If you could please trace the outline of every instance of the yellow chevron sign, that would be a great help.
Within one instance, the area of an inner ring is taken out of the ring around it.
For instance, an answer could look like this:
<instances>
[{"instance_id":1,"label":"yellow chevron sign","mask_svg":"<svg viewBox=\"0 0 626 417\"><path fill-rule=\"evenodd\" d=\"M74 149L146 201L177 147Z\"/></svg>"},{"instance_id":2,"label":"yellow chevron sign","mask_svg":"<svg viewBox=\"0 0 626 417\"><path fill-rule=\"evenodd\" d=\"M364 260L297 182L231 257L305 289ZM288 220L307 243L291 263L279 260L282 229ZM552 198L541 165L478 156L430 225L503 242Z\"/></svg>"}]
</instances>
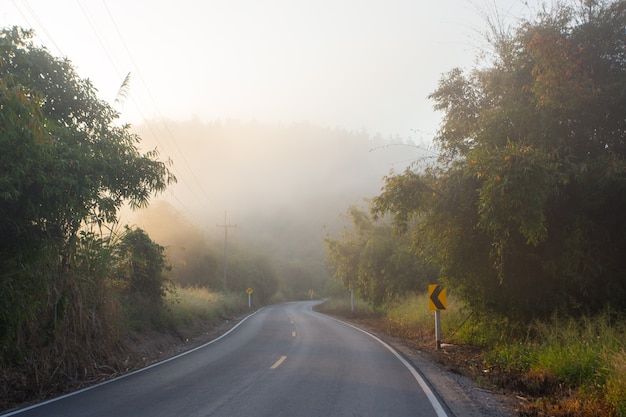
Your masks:
<instances>
[{"instance_id":1,"label":"yellow chevron sign","mask_svg":"<svg viewBox=\"0 0 626 417\"><path fill-rule=\"evenodd\" d=\"M428 289L429 305L430 310L442 310L446 309L447 303L447 298L446 291L443 285L437 284L430 284Z\"/></svg>"}]
</instances>

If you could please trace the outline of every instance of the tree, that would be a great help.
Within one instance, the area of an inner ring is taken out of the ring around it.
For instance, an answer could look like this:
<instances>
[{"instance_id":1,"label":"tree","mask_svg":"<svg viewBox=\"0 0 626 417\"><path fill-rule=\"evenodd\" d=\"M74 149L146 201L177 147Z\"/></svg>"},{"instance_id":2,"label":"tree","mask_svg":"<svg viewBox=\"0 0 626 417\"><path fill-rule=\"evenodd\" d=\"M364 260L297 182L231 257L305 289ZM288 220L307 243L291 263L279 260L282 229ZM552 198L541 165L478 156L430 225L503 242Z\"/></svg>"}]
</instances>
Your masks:
<instances>
[{"instance_id":1,"label":"tree","mask_svg":"<svg viewBox=\"0 0 626 417\"><path fill-rule=\"evenodd\" d=\"M273 266L268 257L262 254L251 250L240 249L229 255L228 262L228 268L227 283L228 291L244 297L248 288L252 288L254 292L254 302L260 304L268 303L273 295L278 291L279 285L278 277Z\"/></svg>"},{"instance_id":2,"label":"tree","mask_svg":"<svg viewBox=\"0 0 626 417\"><path fill-rule=\"evenodd\" d=\"M166 186L175 180L164 162L159 161L157 151L141 154L136 147L139 137L130 133L128 125L117 125L119 114L96 96L96 91L89 80L81 79L74 70L69 60L54 58L46 49L32 44L33 32L16 28L0 30L0 342L9 346L25 319L34 318L36 311L47 303L55 304L68 280L72 279L71 270L79 229L88 223L102 225L116 220L118 209L127 202L134 207L145 206L152 194L164 190Z\"/></svg>"},{"instance_id":3,"label":"tree","mask_svg":"<svg viewBox=\"0 0 626 417\"><path fill-rule=\"evenodd\" d=\"M501 312L523 318L548 315L559 308L571 312L596 311L607 304L626 310L626 262L622 254L626 247L626 220L622 214L626 206L626 41L623 30L626 25L626 2L616 1L591 5L584 13L573 6L562 5L552 12L540 12L534 20L522 22L511 34L494 37L494 61L482 68L466 73L457 68L445 75L431 97L444 117L436 139L442 151L438 166L424 171L410 171L387 179L383 192L373 201L375 214L391 213L398 228L416 218L423 233L414 236L415 243L439 265L442 278L475 308Z\"/></svg>"},{"instance_id":4,"label":"tree","mask_svg":"<svg viewBox=\"0 0 626 417\"><path fill-rule=\"evenodd\" d=\"M171 268L167 265L164 252L165 248L156 243L140 228L131 229L127 226L119 242L114 247L116 265L114 269L114 281L123 291L123 295L127 298L126 303L130 308L132 316L132 321L143 327L147 324L158 325L164 305L164 298L170 286L170 282L164 273Z\"/></svg>"},{"instance_id":5,"label":"tree","mask_svg":"<svg viewBox=\"0 0 626 417\"><path fill-rule=\"evenodd\" d=\"M164 248L156 243L140 228L132 229L127 226L125 232L116 247L118 263L116 276L131 294L138 294L148 299L152 302L160 303L165 295L167 281L163 273L167 268L164 252Z\"/></svg>"},{"instance_id":6,"label":"tree","mask_svg":"<svg viewBox=\"0 0 626 417\"><path fill-rule=\"evenodd\" d=\"M3 119L2 142L4 153L2 201L2 233L8 234L8 239L3 239L2 249L6 249L25 229L64 241L74 236L83 221L91 219L101 223L115 221L118 209L127 201L134 207L145 206L152 193L161 191L175 179L168 170L166 164L157 160L157 151L141 155L136 146L140 138L130 133L128 125L119 126L115 123L119 115L108 104L97 98L95 89L88 80L80 79L73 69L70 61L54 58L43 48L35 46L31 40L32 32L14 28L0 32L0 53L3 58L0 67L0 77L4 91L18 96L35 107L31 113L13 114L8 111ZM17 122L27 130L15 135L14 118L22 118ZM30 135L30 142L25 142L23 134ZM30 150L35 146L40 150L36 153Z\"/></svg>"},{"instance_id":7,"label":"tree","mask_svg":"<svg viewBox=\"0 0 626 417\"><path fill-rule=\"evenodd\" d=\"M433 270L425 259L413 255L409 239L405 236L395 236L389 223L374 221L363 209L353 206L347 211L352 221L353 230L346 229L339 238L326 237L325 241L328 255L327 260L334 277L341 282L346 289L356 290L362 298L377 307L408 291L424 291L429 281L433 279Z\"/></svg>"}]
</instances>

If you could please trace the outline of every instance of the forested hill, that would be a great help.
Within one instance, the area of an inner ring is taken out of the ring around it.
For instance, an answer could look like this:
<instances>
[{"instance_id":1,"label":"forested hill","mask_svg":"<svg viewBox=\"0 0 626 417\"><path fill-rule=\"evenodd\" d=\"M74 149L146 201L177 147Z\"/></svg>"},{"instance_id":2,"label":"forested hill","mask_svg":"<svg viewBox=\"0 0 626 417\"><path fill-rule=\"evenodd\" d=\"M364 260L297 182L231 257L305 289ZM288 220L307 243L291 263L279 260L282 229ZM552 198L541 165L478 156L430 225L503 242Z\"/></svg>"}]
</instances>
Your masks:
<instances>
[{"instance_id":1,"label":"forested hill","mask_svg":"<svg viewBox=\"0 0 626 417\"><path fill-rule=\"evenodd\" d=\"M408 133L406 138L373 136L365 132L351 132L336 128L324 128L305 123L282 125L235 121L217 121L205 124L197 120L181 122L154 120L133 128L142 138L142 147L147 150L157 148L163 158L171 158L178 182L165 197L177 212L215 241L223 238L224 229L215 226L224 223L224 212L228 213L227 222L238 226L229 230L229 240L234 252L238 246L251 247L260 255L269 257L276 268L288 274L314 276L314 280L325 277L323 237L341 226L342 216L350 205L362 203L380 192L383 177L394 171L400 173L411 164L428 162L433 154L426 149L424 134ZM163 221L140 218L136 222L145 227L154 239L165 246L182 243L173 241ZM216 245L214 251L222 248Z\"/></svg>"}]
</instances>

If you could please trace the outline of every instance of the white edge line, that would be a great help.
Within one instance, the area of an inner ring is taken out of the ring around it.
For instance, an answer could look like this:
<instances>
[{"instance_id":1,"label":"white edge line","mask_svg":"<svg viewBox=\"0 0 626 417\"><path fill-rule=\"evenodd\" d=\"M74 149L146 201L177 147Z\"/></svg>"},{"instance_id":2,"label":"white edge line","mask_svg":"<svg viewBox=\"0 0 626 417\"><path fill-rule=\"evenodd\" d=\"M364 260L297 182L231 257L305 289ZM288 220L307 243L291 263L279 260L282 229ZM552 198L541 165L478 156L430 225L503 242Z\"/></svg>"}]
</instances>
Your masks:
<instances>
[{"instance_id":1,"label":"white edge line","mask_svg":"<svg viewBox=\"0 0 626 417\"><path fill-rule=\"evenodd\" d=\"M315 312L310 306L309 309L317 314L319 314L341 323L361 332L369 336L377 341L381 344L388 350L407 368L419 385L429 400L438 417L449 417L438 399L422 376L418 373L414 367L392 347L380 338L366 331L351 324L327 315Z\"/></svg>"},{"instance_id":2,"label":"white edge line","mask_svg":"<svg viewBox=\"0 0 626 417\"><path fill-rule=\"evenodd\" d=\"M7 417L20 414L27 411L74 396L99 387L119 380L169 362L196 351L204 348L220 340L228 335L236 329L249 318L253 316L265 308L264 307L245 317L229 330L220 336L206 343L172 357L168 358L145 367L97 384L75 391L29 406L11 411L5 414L0 414L0 417Z\"/></svg>"}]
</instances>

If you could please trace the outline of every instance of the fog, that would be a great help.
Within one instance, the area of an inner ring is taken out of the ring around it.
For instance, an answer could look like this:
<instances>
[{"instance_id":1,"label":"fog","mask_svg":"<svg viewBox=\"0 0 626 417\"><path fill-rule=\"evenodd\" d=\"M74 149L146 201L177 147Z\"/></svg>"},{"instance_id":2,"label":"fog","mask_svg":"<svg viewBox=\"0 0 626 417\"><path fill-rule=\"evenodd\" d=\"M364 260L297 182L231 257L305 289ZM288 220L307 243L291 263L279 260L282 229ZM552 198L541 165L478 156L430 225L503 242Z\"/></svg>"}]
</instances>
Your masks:
<instances>
[{"instance_id":1,"label":"fog","mask_svg":"<svg viewBox=\"0 0 626 417\"><path fill-rule=\"evenodd\" d=\"M179 180L167 192L156 198L150 208L133 214L131 222L145 229L160 244L169 248L169 254L184 250L187 258L193 253L212 252L212 259L206 263L206 268L216 268L221 261L224 236L224 224L233 225L228 230L228 256L234 260L241 250L266 258L284 283L304 279L310 285L322 286L327 277L323 237L335 233L345 225L342 215L350 205L364 205L365 201L378 194L383 184L383 177L393 171L400 172L412 164L428 161L432 156L423 137L401 138L372 137L366 133L317 127L307 123L276 125L231 120L206 123L196 120L181 122L158 120L132 128L142 139L142 150L158 149L161 159L171 159L171 169ZM217 275L206 283L216 285Z\"/></svg>"}]
</instances>

